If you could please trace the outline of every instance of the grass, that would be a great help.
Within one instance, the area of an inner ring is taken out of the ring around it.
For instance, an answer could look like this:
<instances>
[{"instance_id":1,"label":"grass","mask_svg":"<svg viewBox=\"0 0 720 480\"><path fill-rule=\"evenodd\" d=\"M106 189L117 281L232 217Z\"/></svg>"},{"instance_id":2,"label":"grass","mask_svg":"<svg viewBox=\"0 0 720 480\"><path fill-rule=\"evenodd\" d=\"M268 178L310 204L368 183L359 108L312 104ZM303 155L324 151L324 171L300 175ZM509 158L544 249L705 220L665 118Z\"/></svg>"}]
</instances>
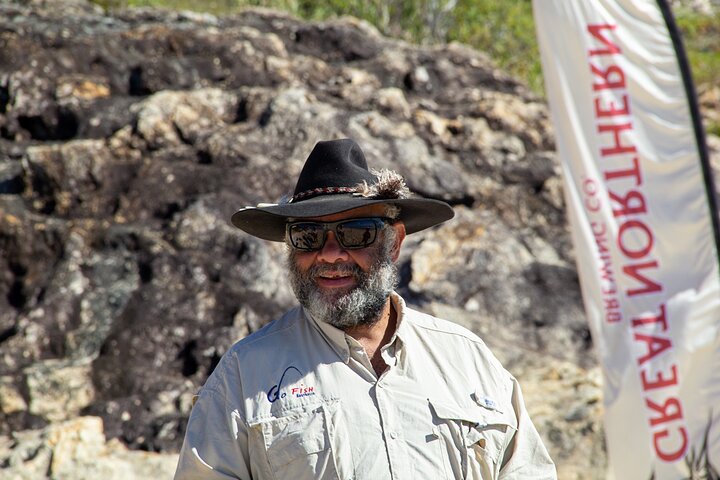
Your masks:
<instances>
[{"instance_id":1,"label":"grass","mask_svg":"<svg viewBox=\"0 0 720 480\"><path fill-rule=\"evenodd\" d=\"M720 78L720 10L712 16L705 16L689 11L680 10L675 13L677 23L683 35L683 40L693 75L695 86L717 86L718 78ZM708 121L705 126L708 133L720 136L720 121Z\"/></svg>"},{"instance_id":2,"label":"grass","mask_svg":"<svg viewBox=\"0 0 720 480\"><path fill-rule=\"evenodd\" d=\"M531 0L512 0L494 1L460 0L455 8L452 26L448 31L447 40L452 40L467 44L490 55L500 68L523 80L532 90L539 94L543 92L542 74L536 37Z\"/></svg>"},{"instance_id":3,"label":"grass","mask_svg":"<svg viewBox=\"0 0 720 480\"><path fill-rule=\"evenodd\" d=\"M695 81L697 85L715 82L720 78L720 11L712 16L704 16L691 12L682 10L676 13L676 20L683 35L685 47L691 64Z\"/></svg>"}]
</instances>

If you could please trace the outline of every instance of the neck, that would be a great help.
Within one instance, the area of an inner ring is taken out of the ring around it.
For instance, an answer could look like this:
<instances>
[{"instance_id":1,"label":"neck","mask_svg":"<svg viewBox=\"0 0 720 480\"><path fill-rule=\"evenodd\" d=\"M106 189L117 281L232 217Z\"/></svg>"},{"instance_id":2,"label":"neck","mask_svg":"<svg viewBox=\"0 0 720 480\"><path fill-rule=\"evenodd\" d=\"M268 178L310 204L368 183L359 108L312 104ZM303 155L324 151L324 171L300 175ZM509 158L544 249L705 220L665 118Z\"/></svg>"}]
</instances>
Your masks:
<instances>
[{"instance_id":1,"label":"neck","mask_svg":"<svg viewBox=\"0 0 720 480\"><path fill-rule=\"evenodd\" d=\"M397 314L389 297L377 321L371 325L364 325L349 327L344 329L345 333L356 339L363 346L375 369L378 374L385 370L384 366L378 372L378 365L384 365L380 353L380 349L389 342L395 332L397 325Z\"/></svg>"}]
</instances>

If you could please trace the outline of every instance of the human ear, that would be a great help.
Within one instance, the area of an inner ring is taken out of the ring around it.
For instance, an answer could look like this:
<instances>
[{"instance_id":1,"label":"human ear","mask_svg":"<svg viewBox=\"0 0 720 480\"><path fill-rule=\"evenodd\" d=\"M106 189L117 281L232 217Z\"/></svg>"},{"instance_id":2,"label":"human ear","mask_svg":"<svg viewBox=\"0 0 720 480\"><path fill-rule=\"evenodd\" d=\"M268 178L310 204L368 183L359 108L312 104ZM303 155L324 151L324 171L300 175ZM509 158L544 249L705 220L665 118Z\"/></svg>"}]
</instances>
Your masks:
<instances>
[{"instance_id":1,"label":"human ear","mask_svg":"<svg viewBox=\"0 0 720 480\"><path fill-rule=\"evenodd\" d=\"M406 235L406 231L405 226L402 222L397 222L390 226L395 229L396 233L395 237L395 241L391 252L392 260L393 262L397 262L400 254L401 246L404 240Z\"/></svg>"}]
</instances>

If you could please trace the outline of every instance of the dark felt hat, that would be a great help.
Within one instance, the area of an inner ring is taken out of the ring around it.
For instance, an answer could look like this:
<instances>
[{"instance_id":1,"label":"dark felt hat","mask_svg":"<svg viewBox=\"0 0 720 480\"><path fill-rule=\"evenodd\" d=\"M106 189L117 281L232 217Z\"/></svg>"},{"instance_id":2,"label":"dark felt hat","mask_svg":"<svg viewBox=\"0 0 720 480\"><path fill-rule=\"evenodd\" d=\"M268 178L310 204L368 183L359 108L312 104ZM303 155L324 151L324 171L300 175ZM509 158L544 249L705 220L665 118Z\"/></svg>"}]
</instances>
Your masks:
<instances>
[{"instance_id":1,"label":"dark felt hat","mask_svg":"<svg viewBox=\"0 0 720 480\"><path fill-rule=\"evenodd\" d=\"M408 234L422 230L452 218L454 214L452 207L444 202L412 195L407 196L372 188L379 185L379 177L369 170L363 152L351 138L318 142L308 157L297 182L293 196L288 202L276 204L260 204L255 207L245 207L236 212L231 219L235 226L254 236L271 241L284 241L286 224L291 219L311 218L334 214L369 205L378 204L396 205L401 210L398 219L404 223Z\"/></svg>"}]
</instances>

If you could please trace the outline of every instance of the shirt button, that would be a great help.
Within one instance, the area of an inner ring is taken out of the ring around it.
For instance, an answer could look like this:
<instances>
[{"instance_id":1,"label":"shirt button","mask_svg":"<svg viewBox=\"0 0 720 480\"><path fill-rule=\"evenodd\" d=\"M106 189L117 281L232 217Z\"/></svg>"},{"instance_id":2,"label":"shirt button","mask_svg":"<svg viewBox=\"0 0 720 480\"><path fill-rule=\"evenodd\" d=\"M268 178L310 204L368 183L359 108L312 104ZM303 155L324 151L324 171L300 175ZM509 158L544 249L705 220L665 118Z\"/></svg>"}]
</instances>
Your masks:
<instances>
[{"instance_id":1,"label":"shirt button","mask_svg":"<svg viewBox=\"0 0 720 480\"><path fill-rule=\"evenodd\" d=\"M391 432L390 435L391 439L396 439L398 436L397 432Z\"/></svg>"}]
</instances>

